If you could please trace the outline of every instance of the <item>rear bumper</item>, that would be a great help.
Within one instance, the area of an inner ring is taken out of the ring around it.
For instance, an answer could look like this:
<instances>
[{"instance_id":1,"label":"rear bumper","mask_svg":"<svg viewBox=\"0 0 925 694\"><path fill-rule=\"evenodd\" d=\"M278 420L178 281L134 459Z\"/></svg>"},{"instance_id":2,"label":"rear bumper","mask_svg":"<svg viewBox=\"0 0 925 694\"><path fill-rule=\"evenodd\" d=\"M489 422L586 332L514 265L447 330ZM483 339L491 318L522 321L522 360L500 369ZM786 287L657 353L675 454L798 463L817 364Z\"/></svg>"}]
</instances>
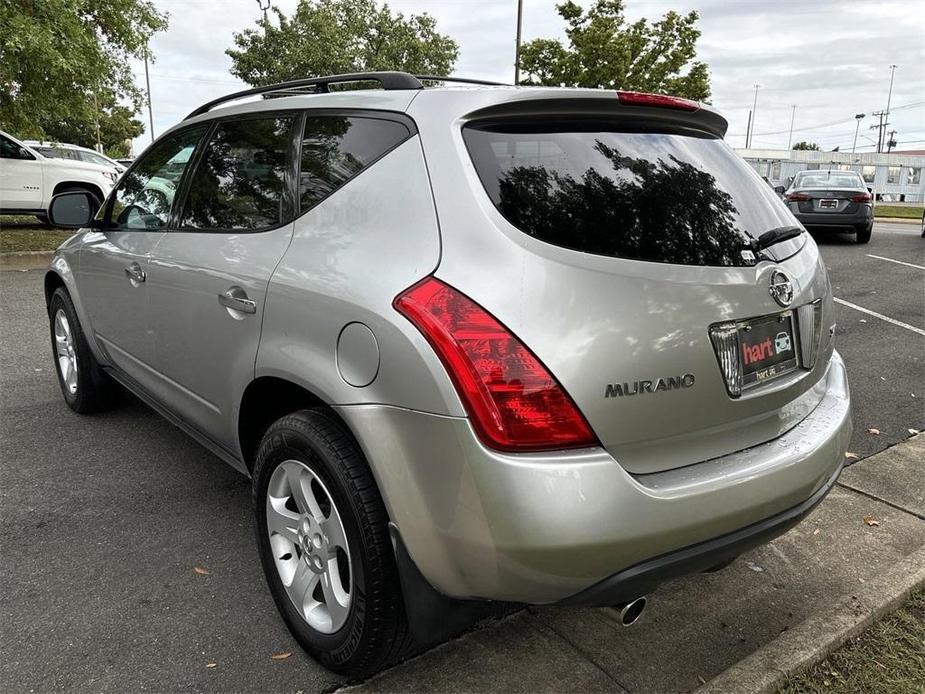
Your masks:
<instances>
[{"instance_id":1,"label":"rear bumper","mask_svg":"<svg viewBox=\"0 0 925 694\"><path fill-rule=\"evenodd\" d=\"M522 455L499 454L480 446L467 420L376 405L338 407L367 455L391 516L414 563L429 583L446 596L545 604L569 599L586 605L642 594L667 577L708 568L787 529L825 495L840 471L851 432L849 392L842 359L835 352L825 373L826 392L818 406L798 425L775 440L716 459L664 472L631 476L603 449Z\"/></svg>"},{"instance_id":2,"label":"rear bumper","mask_svg":"<svg viewBox=\"0 0 925 694\"><path fill-rule=\"evenodd\" d=\"M805 227L821 228L825 227L836 228L852 228L865 227L873 224L873 211L871 206L865 205L855 213L851 214L817 213L806 213L794 212L794 216Z\"/></svg>"}]
</instances>

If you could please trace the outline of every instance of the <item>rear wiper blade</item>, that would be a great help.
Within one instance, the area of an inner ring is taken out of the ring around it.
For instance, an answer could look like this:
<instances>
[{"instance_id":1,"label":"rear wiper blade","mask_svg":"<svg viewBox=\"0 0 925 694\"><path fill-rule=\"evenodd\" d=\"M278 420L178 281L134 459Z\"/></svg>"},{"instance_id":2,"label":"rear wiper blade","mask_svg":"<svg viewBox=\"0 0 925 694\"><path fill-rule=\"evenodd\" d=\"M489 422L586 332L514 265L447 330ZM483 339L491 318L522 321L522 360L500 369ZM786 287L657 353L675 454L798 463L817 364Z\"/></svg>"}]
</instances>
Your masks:
<instances>
[{"instance_id":1,"label":"rear wiper blade","mask_svg":"<svg viewBox=\"0 0 925 694\"><path fill-rule=\"evenodd\" d=\"M762 233L754 244L754 251L760 251L780 242L797 237L803 233L803 228L798 226L782 226Z\"/></svg>"}]
</instances>

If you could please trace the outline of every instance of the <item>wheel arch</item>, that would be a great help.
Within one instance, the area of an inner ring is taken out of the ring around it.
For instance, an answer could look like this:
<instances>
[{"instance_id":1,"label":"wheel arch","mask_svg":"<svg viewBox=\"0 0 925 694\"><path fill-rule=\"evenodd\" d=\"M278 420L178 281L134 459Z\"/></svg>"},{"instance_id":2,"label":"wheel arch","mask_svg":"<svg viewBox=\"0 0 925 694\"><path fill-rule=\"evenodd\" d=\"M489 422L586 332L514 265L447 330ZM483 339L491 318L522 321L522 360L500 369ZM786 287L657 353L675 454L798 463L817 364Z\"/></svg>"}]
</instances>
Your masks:
<instances>
[{"instance_id":1,"label":"wheel arch","mask_svg":"<svg viewBox=\"0 0 925 694\"><path fill-rule=\"evenodd\" d=\"M249 383L242 394L238 410L237 427L238 441L242 457L248 473L252 472L258 447L263 435L274 422L282 417L302 409L317 408L324 408L338 418L349 431L350 427L321 396L292 380L276 376L259 376Z\"/></svg>"},{"instance_id":2,"label":"wheel arch","mask_svg":"<svg viewBox=\"0 0 925 694\"><path fill-rule=\"evenodd\" d=\"M53 196L63 191L68 188L79 188L85 190L94 194L101 203L106 198L101 188L97 185L89 182L81 181L63 181L56 184L53 190Z\"/></svg>"},{"instance_id":3,"label":"wheel arch","mask_svg":"<svg viewBox=\"0 0 925 694\"><path fill-rule=\"evenodd\" d=\"M44 293L46 308L50 303L50 301L53 294L58 288L63 288L70 293L67 287L65 280L55 270L48 270L45 274L43 283L44 287Z\"/></svg>"}]
</instances>

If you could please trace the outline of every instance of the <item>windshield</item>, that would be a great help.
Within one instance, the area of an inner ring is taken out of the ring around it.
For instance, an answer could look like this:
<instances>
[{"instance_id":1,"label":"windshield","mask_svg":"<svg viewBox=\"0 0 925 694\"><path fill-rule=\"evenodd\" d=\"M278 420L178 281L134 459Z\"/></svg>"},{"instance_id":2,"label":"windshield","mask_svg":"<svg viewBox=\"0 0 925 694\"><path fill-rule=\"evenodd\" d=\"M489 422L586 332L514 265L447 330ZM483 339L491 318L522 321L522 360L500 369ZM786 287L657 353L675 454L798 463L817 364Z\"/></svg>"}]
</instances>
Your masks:
<instances>
[{"instance_id":1,"label":"windshield","mask_svg":"<svg viewBox=\"0 0 925 694\"><path fill-rule=\"evenodd\" d=\"M866 190L865 184L859 175L853 172L837 171L802 171L797 173L791 188L842 188L854 190Z\"/></svg>"},{"instance_id":2,"label":"windshield","mask_svg":"<svg viewBox=\"0 0 925 694\"><path fill-rule=\"evenodd\" d=\"M753 264L752 243L764 232L798 223L766 183L721 140L696 131L630 131L599 122L550 123L549 122L465 127L464 137L476 169L490 197L506 219L523 232L551 244L591 254L674 264L724 266ZM766 253L781 257L797 252L804 240L794 239L780 243Z\"/></svg>"}]
</instances>

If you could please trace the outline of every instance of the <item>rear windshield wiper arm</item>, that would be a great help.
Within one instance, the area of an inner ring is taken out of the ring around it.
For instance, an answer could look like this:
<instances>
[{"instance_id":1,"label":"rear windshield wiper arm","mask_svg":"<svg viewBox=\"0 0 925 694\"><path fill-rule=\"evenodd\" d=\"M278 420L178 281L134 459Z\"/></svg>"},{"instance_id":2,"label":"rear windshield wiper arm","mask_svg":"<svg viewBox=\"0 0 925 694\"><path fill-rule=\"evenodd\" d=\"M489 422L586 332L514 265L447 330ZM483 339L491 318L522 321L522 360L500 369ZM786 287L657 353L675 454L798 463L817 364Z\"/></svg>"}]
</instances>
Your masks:
<instances>
[{"instance_id":1,"label":"rear windshield wiper arm","mask_svg":"<svg viewBox=\"0 0 925 694\"><path fill-rule=\"evenodd\" d=\"M797 237L803 233L803 228L798 226L782 226L762 233L754 243L754 250L757 252L783 241Z\"/></svg>"}]
</instances>

